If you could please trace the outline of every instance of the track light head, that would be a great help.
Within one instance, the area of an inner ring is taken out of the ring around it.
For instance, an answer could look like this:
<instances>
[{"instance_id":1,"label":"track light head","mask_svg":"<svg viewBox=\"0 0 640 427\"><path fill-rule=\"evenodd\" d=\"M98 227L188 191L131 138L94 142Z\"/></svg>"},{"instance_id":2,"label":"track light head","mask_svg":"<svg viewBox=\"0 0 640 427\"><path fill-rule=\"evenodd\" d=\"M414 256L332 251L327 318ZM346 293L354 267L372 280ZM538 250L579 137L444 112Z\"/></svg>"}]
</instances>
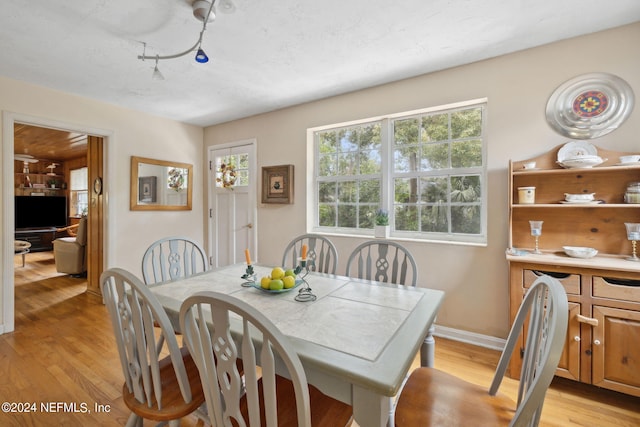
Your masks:
<instances>
[{"instance_id":1,"label":"track light head","mask_svg":"<svg viewBox=\"0 0 640 427\"><path fill-rule=\"evenodd\" d=\"M152 78L156 80L164 80L164 77L158 68L158 59L156 56L156 61L154 71L153 70Z\"/></svg>"},{"instance_id":2,"label":"track light head","mask_svg":"<svg viewBox=\"0 0 640 427\"><path fill-rule=\"evenodd\" d=\"M205 53L202 48L199 48L197 51L195 58L196 62L201 63L207 63L209 60L208 56Z\"/></svg>"}]
</instances>

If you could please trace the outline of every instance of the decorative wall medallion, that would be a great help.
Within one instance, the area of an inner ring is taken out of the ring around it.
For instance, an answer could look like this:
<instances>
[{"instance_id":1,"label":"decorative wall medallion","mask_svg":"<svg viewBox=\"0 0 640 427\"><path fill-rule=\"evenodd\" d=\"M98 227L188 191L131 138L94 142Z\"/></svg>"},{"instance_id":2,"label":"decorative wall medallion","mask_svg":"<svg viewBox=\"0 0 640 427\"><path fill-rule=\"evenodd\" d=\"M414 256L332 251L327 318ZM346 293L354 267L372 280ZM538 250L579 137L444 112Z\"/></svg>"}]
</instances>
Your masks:
<instances>
[{"instance_id":1,"label":"decorative wall medallion","mask_svg":"<svg viewBox=\"0 0 640 427\"><path fill-rule=\"evenodd\" d=\"M634 93L628 83L615 75L604 73L590 73L572 79L559 86L549 98L546 109L546 119L550 126L561 135L576 139L590 139L602 136L611 132L619 127L628 117L633 110L634 102Z\"/></svg>"}]
</instances>

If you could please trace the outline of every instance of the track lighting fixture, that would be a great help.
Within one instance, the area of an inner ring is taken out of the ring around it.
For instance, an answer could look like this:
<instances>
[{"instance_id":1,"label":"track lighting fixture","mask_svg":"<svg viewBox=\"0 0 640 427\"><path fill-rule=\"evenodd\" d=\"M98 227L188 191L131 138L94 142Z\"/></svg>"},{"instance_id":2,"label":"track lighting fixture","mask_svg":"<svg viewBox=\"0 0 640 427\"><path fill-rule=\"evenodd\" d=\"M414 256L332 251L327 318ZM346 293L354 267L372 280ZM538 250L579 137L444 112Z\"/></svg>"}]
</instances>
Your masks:
<instances>
[{"instance_id":1,"label":"track lighting fixture","mask_svg":"<svg viewBox=\"0 0 640 427\"><path fill-rule=\"evenodd\" d=\"M209 58L201 47L203 36L206 29L207 23L215 21L216 12L215 7L217 5L222 13L231 13L235 11L235 6L231 0L213 0L209 1L203 0L197 0L192 3L193 14L196 19L203 22L202 30L200 32L198 39L194 45L185 51L170 55L160 55L156 54L155 56L146 54L146 43L143 43L143 53L137 58L144 61L148 59L155 60L155 65L152 76L154 79L165 80L158 67L159 60L164 60L178 58L186 55L192 52L196 51L195 61L199 63L207 63Z\"/></svg>"}]
</instances>

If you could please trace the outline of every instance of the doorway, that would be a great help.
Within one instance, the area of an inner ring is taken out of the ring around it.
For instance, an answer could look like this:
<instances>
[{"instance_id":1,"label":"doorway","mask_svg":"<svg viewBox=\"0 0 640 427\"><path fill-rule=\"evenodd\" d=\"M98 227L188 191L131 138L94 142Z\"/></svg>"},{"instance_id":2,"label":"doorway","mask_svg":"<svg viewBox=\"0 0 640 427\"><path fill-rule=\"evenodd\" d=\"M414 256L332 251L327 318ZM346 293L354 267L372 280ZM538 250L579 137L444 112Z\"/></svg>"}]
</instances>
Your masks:
<instances>
[{"instance_id":1,"label":"doorway","mask_svg":"<svg viewBox=\"0 0 640 427\"><path fill-rule=\"evenodd\" d=\"M209 168L209 228L210 232L209 245L210 263L214 268L245 261L245 248L257 260L257 247L256 243L257 229L255 225L256 211L256 190L258 180L256 174L255 139L251 139L210 147L208 152Z\"/></svg>"},{"instance_id":2,"label":"doorway","mask_svg":"<svg viewBox=\"0 0 640 427\"><path fill-rule=\"evenodd\" d=\"M21 143L19 133L32 131L34 135L45 133L50 130L52 135L67 135L69 140L59 145L60 150L75 151L71 156L78 158L84 156L88 170L88 208L89 214L87 252L87 292L99 294L99 276L103 268L105 239L103 237L106 225L104 211L106 206L102 202L102 186L91 185L99 177L101 185L104 177L105 142L110 132L92 129L72 129L76 126L12 114L5 114L3 122L3 169L13 172L4 174L3 193L9 196L3 206L4 229L3 253L2 316L0 326L0 334L13 331L14 327L14 270L13 257L9 257L9 249L13 244L15 218L14 217L14 194L23 190L16 186L14 171L14 152ZM35 149L24 157L34 156L50 160L57 160L55 138L46 138L33 145L48 150L46 153ZM50 184L54 187L46 191L59 191L56 186L63 183L58 177L64 172L55 170L55 161L50 161L51 177L58 180L60 184ZM38 179L48 180L49 175Z\"/></svg>"}]
</instances>

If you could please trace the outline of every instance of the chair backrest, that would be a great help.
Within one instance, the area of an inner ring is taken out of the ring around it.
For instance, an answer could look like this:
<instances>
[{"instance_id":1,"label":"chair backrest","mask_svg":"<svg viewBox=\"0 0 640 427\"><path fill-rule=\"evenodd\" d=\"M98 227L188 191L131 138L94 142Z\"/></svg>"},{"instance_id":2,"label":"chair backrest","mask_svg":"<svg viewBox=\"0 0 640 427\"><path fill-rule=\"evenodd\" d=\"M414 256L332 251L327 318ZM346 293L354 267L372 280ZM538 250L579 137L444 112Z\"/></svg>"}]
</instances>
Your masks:
<instances>
[{"instance_id":1,"label":"chair backrest","mask_svg":"<svg viewBox=\"0 0 640 427\"><path fill-rule=\"evenodd\" d=\"M87 242L87 217L83 216L80 220L78 224L77 232L76 237L76 243L77 243L82 246L85 246Z\"/></svg>"},{"instance_id":2,"label":"chair backrest","mask_svg":"<svg viewBox=\"0 0 640 427\"><path fill-rule=\"evenodd\" d=\"M287 402L285 406L296 405L298 427L311 427L309 391L304 369L296 353L288 340L267 317L244 302L234 297L216 292L207 291L197 293L185 300L181 307L179 319L183 338L198 368L203 387L211 426L230 426L233 419L241 426L278 426L278 419L275 366L285 366L288 372L286 376L291 379L295 394L295 402ZM243 390L246 394L248 420L243 417L240 407ZM241 356L244 375L244 385L236 363ZM261 380L256 374L257 365L261 367ZM260 394L264 396L262 409L260 403ZM262 412L266 420L260 421Z\"/></svg>"},{"instance_id":3,"label":"chair backrest","mask_svg":"<svg viewBox=\"0 0 640 427\"><path fill-rule=\"evenodd\" d=\"M540 416L546 392L553 378L564 347L568 320L568 303L565 290L558 280L549 276L543 275L530 287L517 314L498 365L489 393L494 396L497 392L519 337L525 327L527 328L524 354L520 377L517 410L509 426L537 426Z\"/></svg>"},{"instance_id":4,"label":"chair backrest","mask_svg":"<svg viewBox=\"0 0 640 427\"><path fill-rule=\"evenodd\" d=\"M415 286L417 282L417 268L415 260L408 250L401 245L395 242L387 240L377 239L363 243L354 249L347 262L346 272L346 276L389 283Z\"/></svg>"},{"instance_id":5,"label":"chair backrest","mask_svg":"<svg viewBox=\"0 0 640 427\"><path fill-rule=\"evenodd\" d=\"M326 237L314 234L305 234L297 237L288 244L284 251L282 262L282 267L295 267L298 263L298 257L300 257L302 245L307 244L307 262L310 270L325 273L335 274L337 267L337 250L334 244Z\"/></svg>"},{"instance_id":6,"label":"chair backrest","mask_svg":"<svg viewBox=\"0 0 640 427\"><path fill-rule=\"evenodd\" d=\"M202 247L196 242L184 237L167 237L156 241L150 245L144 254L142 262L142 271L144 281L147 285L189 276L208 270L208 266L206 253Z\"/></svg>"},{"instance_id":7,"label":"chair backrest","mask_svg":"<svg viewBox=\"0 0 640 427\"><path fill-rule=\"evenodd\" d=\"M126 385L138 401L151 407L162 409L162 388L159 362L161 349L168 351L183 399L188 403L193 399L183 359L174 330L164 309L147 287L134 275L122 269L114 268L103 272L100 278L101 291L111 319ZM154 329L154 324L160 327L159 335ZM163 341L166 347L161 347Z\"/></svg>"}]
</instances>

